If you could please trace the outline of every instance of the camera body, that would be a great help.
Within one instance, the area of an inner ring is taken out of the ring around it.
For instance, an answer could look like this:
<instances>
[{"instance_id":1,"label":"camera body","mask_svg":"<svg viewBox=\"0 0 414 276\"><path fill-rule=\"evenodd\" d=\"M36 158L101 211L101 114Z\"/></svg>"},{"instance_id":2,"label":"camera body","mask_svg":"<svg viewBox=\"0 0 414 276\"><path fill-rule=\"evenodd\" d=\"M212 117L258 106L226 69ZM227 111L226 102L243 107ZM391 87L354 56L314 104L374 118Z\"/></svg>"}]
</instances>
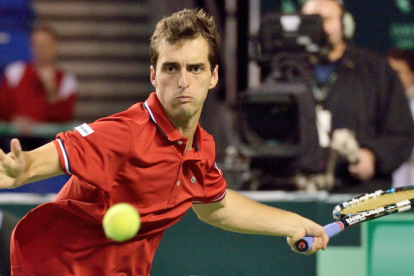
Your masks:
<instances>
[{"instance_id":1,"label":"camera body","mask_svg":"<svg viewBox=\"0 0 414 276\"><path fill-rule=\"evenodd\" d=\"M318 148L318 140L315 119L315 105L313 95L310 88L313 83L313 77L309 75L310 60L320 62L326 58L331 48L328 37L323 28L322 18L318 15L286 14L268 14L263 17L258 34L253 40L255 51L249 56L261 66L262 80L260 85L240 92L238 102L238 113L237 117L240 141L239 152L250 159L250 168L261 176L257 179L270 179L265 183L261 183L258 189L295 189L294 176L300 172L313 173L319 169L315 152L309 153L307 148Z\"/></svg>"},{"instance_id":2,"label":"camera body","mask_svg":"<svg viewBox=\"0 0 414 276\"><path fill-rule=\"evenodd\" d=\"M270 59L281 52L304 53L317 56L327 56L331 48L328 36L323 28L323 19L318 15L288 14L268 14L262 19L258 36L259 50L259 57Z\"/></svg>"}]
</instances>

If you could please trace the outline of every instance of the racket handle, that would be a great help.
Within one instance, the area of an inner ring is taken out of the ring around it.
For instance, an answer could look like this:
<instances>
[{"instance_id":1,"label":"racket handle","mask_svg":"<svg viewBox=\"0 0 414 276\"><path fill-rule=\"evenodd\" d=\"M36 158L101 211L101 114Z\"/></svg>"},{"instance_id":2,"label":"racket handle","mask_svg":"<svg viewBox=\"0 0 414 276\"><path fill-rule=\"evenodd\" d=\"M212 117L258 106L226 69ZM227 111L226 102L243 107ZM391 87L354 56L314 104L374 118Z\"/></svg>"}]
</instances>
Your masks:
<instances>
[{"instance_id":1,"label":"racket handle","mask_svg":"<svg viewBox=\"0 0 414 276\"><path fill-rule=\"evenodd\" d=\"M305 236L305 237L295 243L295 247L297 251L304 253L308 252L312 247L314 237L310 236ZM341 222L333 222L335 223L331 223L324 226L324 229L328 237L332 237L344 230L344 224Z\"/></svg>"}]
</instances>

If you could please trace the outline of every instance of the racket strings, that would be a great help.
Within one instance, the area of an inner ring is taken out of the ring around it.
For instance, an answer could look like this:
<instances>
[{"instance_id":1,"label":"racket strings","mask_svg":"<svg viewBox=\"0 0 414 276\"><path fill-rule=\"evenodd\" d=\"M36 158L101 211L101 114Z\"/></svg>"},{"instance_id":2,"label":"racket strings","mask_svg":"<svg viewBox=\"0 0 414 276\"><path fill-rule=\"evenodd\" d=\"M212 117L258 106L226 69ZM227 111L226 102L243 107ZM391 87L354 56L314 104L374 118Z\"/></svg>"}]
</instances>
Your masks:
<instances>
[{"instance_id":1,"label":"racket strings","mask_svg":"<svg viewBox=\"0 0 414 276\"><path fill-rule=\"evenodd\" d=\"M348 214L357 213L370 210L373 210L400 202L409 199L414 198L414 189L407 190L383 195L363 201L351 206L345 208L340 211L340 214L344 214L344 215Z\"/></svg>"}]
</instances>

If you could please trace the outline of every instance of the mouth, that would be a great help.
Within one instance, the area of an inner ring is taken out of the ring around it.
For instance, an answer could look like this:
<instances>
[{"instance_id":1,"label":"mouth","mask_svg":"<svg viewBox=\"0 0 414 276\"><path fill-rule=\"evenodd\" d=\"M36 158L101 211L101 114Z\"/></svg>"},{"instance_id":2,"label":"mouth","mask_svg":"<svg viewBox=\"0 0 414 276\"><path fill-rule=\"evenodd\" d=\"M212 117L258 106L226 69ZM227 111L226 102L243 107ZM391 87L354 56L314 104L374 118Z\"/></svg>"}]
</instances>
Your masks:
<instances>
[{"instance_id":1,"label":"mouth","mask_svg":"<svg viewBox=\"0 0 414 276\"><path fill-rule=\"evenodd\" d=\"M193 98L194 97L186 96L180 96L176 98L178 100L176 101L183 102L188 102L192 100Z\"/></svg>"}]
</instances>

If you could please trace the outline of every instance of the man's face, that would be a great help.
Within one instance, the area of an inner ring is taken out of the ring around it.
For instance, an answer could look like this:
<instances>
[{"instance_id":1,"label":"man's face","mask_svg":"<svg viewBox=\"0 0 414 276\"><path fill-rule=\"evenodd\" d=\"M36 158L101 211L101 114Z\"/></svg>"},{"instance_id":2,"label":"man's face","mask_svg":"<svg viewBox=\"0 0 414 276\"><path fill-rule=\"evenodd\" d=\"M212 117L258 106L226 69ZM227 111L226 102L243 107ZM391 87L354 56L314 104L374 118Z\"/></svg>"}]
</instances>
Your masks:
<instances>
[{"instance_id":1,"label":"man's face","mask_svg":"<svg viewBox=\"0 0 414 276\"><path fill-rule=\"evenodd\" d=\"M164 109L173 121L186 121L200 114L209 89L214 88L218 81L218 66L212 71L208 59L209 48L205 39L200 36L194 39L184 40L173 44L163 41L158 46L158 58L156 68L151 67L151 81L156 89L156 93Z\"/></svg>"},{"instance_id":2,"label":"man's face","mask_svg":"<svg viewBox=\"0 0 414 276\"><path fill-rule=\"evenodd\" d=\"M40 64L38 65L52 64L55 62L56 56L57 46L57 42L55 38L46 31L36 31L32 34L31 41L31 45L34 57L35 63Z\"/></svg>"},{"instance_id":3,"label":"man's face","mask_svg":"<svg viewBox=\"0 0 414 276\"><path fill-rule=\"evenodd\" d=\"M342 19L342 12L341 8L338 3L332 0L313 0L306 2L302 9L302 13L308 15L314 15L316 14L321 16L323 20L323 27L326 33L328 34L330 43L335 47L343 42Z\"/></svg>"},{"instance_id":4,"label":"man's face","mask_svg":"<svg viewBox=\"0 0 414 276\"><path fill-rule=\"evenodd\" d=\"M409 88L414 85L414 73L410 68L406 61L405 61L401 59L388 58L388 61L391 67L396 71L399 76L402 83L407 92Z\"/></svg>"}]
</instances>

